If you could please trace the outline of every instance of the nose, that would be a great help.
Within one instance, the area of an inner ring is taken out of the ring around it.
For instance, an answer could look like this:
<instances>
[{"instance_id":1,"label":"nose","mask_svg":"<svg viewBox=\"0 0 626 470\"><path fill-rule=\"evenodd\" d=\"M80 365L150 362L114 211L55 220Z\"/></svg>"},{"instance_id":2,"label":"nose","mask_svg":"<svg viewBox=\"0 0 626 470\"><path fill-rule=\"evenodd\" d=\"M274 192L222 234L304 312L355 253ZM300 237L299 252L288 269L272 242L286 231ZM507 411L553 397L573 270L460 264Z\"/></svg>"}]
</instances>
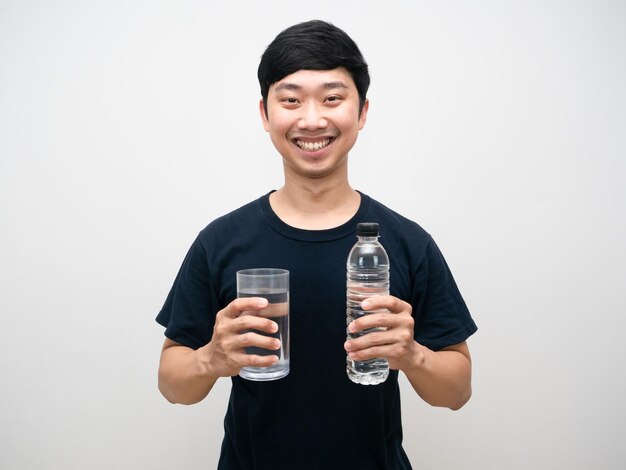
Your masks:
<instances>
[{"instance_id":1,"label":"nose","mask_svg":"<svg viewBox=\"0 0 626 470\"><path fill-rule=\"evenodd\" d=\"M323 110L315 103L309 103L302 107L302 113L298 120L298 129L303 130L314 130L326 128L328 126L328 122L324 115Z\"/></svg>"}]
</instances>

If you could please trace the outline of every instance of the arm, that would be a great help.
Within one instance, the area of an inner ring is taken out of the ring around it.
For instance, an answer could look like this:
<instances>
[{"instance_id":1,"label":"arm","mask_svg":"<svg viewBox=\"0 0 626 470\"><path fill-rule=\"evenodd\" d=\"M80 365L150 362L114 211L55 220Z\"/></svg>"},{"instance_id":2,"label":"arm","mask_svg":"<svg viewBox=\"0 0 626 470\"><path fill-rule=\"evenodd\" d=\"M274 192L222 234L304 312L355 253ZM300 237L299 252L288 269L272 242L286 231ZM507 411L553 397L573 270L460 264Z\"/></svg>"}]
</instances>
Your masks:
<instances>
[{"instance_id":1,"label":"arm","mask_svg":"<svg viewBox=\"0 0 626 470\"><path fill-rule=\"evenodd\" d=\"M351 333L375 327L385 327L384 331L374 332L346 342L345 347L352 360L361 361L378 357L388 358L390 368L403 371L416 392L428 403L434 406L443 406L455 410L461 408L471 397L471 361L468 347L465 342L435 352L414 341L414 321L411 315L412 309L409 304L391 296L375 296L364 301L362 306L366 310L388 309L389 313L378 313L364 316L348 325Z\"/></svg>"},{"instance_id":2,"label":"arm","mask_svg":"<svg viewBox=\"0 0 626 470\"><path fill-rule=\"evenodd\" d=\"M253 329L272 333L277 331L277 326L273 321L253 314L268 305L267 299L251 298L236 299L217 314L212 339L208 344L196 350L166 339L162 349L158 375L159 389L166 399L172 403L191 404L199 402L206 397L219 377L235 376L243 366L269 366L278 360L277 355L260 356L245 353L245 348L252 346L273 350L280 349L280 342L275 338L244 331Z\"/></svg>"},{"instance_id":3,"label":"arm","mask_svg":"<svg viewBox=\"0 0 626 470\"><path fill-rule=\"evenodd\" d=\"M454 410L460 409L471 397L471 362L469 350L466 342L451 346L435 352L415 342L418 351L414 358L414 366L403 370L414 389L425 401L434 406L444 406Z\"/></svg>"},{"instance_id":4,"label":"arm","mask_svg":"<svg viewBox=\"0 0 626 470\"><path fill-rule=\"evenodd\" d=\"M202 355L201 348L197 350L187 347L166 338L161 354L158 375L158 382L159 390L166 399L172 403L190 404L197 403L207 396L219 376L212 375L204 368L200 359Z\"/></svg>"}]
</instances>

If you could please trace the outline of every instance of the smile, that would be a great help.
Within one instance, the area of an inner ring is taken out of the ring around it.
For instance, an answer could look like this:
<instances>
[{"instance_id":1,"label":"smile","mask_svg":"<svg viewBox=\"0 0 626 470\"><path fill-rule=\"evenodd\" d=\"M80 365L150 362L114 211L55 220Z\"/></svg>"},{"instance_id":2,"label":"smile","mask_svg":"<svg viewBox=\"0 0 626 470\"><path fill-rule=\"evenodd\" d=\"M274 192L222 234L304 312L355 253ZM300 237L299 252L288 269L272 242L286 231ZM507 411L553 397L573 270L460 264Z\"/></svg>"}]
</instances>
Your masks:
<instances>
[{"instance_id":1,"label":"smile","mask_svg":"<svg viewBox=\"0 0 626 470\"><path fill-rule=\"evenodd\" d=\"M296 145L303 150L308 151L316 151L322 149L326 147L331 143L332 139L328 138L320 141L312 142L303 141L298 139L294 140Z\"/></svg>"}]
</instances>

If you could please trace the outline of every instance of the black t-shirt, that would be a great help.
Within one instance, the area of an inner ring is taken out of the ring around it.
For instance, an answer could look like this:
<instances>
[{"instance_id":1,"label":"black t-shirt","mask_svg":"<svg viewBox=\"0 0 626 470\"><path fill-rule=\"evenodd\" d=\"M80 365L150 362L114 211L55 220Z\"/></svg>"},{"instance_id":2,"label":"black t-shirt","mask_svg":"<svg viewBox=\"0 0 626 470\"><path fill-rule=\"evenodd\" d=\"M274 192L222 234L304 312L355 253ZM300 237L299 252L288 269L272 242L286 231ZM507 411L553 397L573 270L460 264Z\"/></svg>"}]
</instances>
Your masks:
<instances>
[{"instance_id":1,"label":"black t-shirt","mask_svg":"<svg viewBox=\"0 0 626 470\"><path fill-rule=\"evenodd\" d=\"M268 194L210 223L192 244L157 320L165 328L166 337L196 350L210 341L216 313L236 297L236 271L248 268L281 268L290 270L290 374L283 379L257 383L233 376L230 399L224 423L225 431L219 469L407 469L412 468L403 449L398 372L393 370L384 384L373 386L355 385L346 375L346 353L343 347L346 337L346 262L349 251L356 242L356 225L360 222L380 223L380 239L390 258L390 294L412 304L416 341L434 350L462 342L475 332L476 328L445 261L431 237L421 227L363 194L358 212L345 224L332 229L315 231L297 229L282 222L271 209Z\"/></svg>"}]
</instances>

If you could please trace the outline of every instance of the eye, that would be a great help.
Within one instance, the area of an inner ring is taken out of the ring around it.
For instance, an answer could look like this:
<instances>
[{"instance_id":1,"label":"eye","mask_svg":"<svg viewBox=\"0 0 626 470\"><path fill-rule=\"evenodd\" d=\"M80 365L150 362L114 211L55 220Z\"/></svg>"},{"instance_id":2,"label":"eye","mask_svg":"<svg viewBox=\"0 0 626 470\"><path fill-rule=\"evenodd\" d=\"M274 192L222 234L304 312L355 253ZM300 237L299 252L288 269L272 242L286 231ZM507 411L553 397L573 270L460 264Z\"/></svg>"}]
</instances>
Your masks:
<instances>
[{"instance_id":1,"label":"eye","mask_svg":"<svg viewBox=\"0 0 626 470\"><path fill-rule=\"evenodd\" d=\"M339 104L340 100L341 102L342 97L337 95L332 95L327 97L326 97L325 101L330 104Z\"/></svg>"},{"instance_id":2,"label":"eye","mask_svg":"<svg viewBox=\"0 0 626 470\"><path fill-rule=\"evenodd\" d=\"M280 100L284 105L289 106L294 106L299 104L299 100L297 98L293 97L285 97Z\"/></svg>"}]
</instances>

